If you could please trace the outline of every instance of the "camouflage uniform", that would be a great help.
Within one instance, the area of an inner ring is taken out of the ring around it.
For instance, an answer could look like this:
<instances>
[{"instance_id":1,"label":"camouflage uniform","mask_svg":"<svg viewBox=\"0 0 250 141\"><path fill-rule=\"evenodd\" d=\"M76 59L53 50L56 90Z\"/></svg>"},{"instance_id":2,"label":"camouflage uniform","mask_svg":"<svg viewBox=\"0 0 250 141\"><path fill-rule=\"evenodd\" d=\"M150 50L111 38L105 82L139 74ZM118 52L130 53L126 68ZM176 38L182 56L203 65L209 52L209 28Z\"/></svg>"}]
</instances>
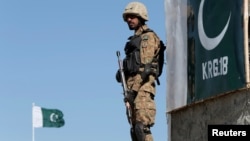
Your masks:
<instances>
[{"instance_id":1,"label":"camouflage uniform","mask_svg":"<svg viewBox=\"0 0 250 141\"><path fill-rule=\"evenodd\" d=\"M154 101L154 97L156 93L155 86L155 78L153 75L149 75L149 80L143 83L142 82L141 76L139 73L134 76L126 76L127 78L127 85L128 89L137 92L137 94L133 103L131 106L133 109L133 124L137 123L135 122L140 122L144 125L150 127L154 124L155 120L156 110L156 106ZM144 64L151 63L155 55L159 50L159 44L160 40L154 32L150 32L144 33L142 35L143 29L144 30L148 29L147 25L145 25L141 28L139 28L139 30L135 32L135 35L139 35L141 36L140 51L141 63ZM145 141L153 141L153 138L151 134L147 134ZM140 68L140 71L143 71L144 68Z\"/></svg>"}]
</instances>

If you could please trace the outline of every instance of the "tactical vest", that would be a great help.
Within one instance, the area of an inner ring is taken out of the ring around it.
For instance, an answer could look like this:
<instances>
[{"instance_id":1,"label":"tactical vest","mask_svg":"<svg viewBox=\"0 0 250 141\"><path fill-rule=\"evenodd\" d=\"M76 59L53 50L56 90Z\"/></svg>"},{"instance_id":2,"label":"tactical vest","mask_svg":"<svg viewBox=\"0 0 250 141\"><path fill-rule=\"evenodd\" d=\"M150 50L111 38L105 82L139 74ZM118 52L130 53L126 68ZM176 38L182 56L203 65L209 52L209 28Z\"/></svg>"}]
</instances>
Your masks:
<instances>
[{"instance_id":1,"label":"tactical vest","mask_svg":"<svg viewBox=\"0 0 250 141\"><path fill-rule=\"evenodd\" d=\"M143 67L145 66L141 63L140 50L141 36L139 35L135 35L128 38L129 40L126 44L124 49L126 56L124 60L123 61L124 72L125 74L129 74L131 75L139 73L139 68ZM151 66L153 69L151 70L157 70L153 72L150 73L153 74L156 78L158 85L159 83L158 77L162 74L162 71L164 63L164 52L166 48L166 47L162 41L160 39L160 49L158 53L153 59ZM149 32L153 32L153 30L149 29L146 30L142 32L144 33Z\"/></svg>"},{"instance_id":2,"label":"tactical vest","mask_svg":"<svg viewBox=\"0 0 250 141\"><path fill-rule=\"evenodd\" d=\"M134 74L138 73L139 69L141 65L140 52L140 47L141 39L140 35L130 36L129 39L130 41L127 42L124 49L126 56L124 60L123 61L124 72L127 74Z\"/></svg>"}]
</instances>

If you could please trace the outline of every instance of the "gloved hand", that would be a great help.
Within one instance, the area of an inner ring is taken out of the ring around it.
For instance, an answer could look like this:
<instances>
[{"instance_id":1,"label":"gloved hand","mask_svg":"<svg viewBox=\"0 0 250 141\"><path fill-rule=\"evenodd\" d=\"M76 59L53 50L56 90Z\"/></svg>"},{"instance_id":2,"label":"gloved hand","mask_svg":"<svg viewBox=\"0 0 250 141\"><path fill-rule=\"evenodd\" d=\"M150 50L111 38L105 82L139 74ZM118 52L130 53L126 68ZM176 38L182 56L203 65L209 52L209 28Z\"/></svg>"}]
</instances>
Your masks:
<instances>
[{"instance_id":1,"label":"gloved hand","mask_svg":"<svg viewBox=\"0 0 250 141\"><path fill-rule=\"evenodd\" d=\"M121 83L121 76L120 71L119 69L116 73L116 81L119 83Z\"/></svg>"},{"instance_id":2,"label":"gloved hand","mask_svg":"<svg viewBox=\"0 0 250 141\"><path fill-rule=\"evenodd\" d=\"M135 98L137 94L138 93L132 90L129 90L127 93L127 95L124 99L125 104L127 102L129 102L131 105L133 103Z\"/></svg>"},{"instance_id":3,"label":"gloved hand","mask_svg":"<svg viewBox=\"0 0 250 141\"><path fill-rule=\"evenodd\" d=\"M147 77L151 74L152 70L151 72L152 67L151 69L151 64L145 64L144 71L140 73L142 74L140 74L143 81L144 82L149 78Z\"/></svg>"}]
</instances>

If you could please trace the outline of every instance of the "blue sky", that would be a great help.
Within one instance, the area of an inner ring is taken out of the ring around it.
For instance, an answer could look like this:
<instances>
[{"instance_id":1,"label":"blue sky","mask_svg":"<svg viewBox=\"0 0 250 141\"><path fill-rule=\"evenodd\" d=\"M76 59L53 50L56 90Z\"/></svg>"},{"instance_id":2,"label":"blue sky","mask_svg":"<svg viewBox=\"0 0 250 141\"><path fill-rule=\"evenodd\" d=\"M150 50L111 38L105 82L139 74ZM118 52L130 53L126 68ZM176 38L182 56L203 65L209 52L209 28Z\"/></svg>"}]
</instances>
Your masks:
<instances>
[{"instance_id":1,"label":"blue sky","mask_svg":"<svg viewBox=\"0 0 250 141\"><path fill-rule=\"evenodd\" d=\"M130 140L129 127L126 117L121 84L117 83L115 79L115 74L118 68L116 51L120 49L122 57L124 57L123 49L128 37L133 34L122 19L122 13L125 6L132 1L126 0L121 1L115 0L92 1L76 0L1 0L0 5L0 79L0 101L1 105L0 128L0 141L32 141L32 103L45 108L56 108L61 110L64 114L65 126L58 128L35 128L35 141L67 141L71 140L78 141L126 141ZM155 141L167 141L166 92L166 76L165 69L160 79L161 85L157 87L157 93L156 97L157 111L156 122L152 130ZM147 6L149 14L149 20L147 23L154 31L158 33L159 37L166 43L164 1L141 0Z\"/></svg>"}]
</instances>

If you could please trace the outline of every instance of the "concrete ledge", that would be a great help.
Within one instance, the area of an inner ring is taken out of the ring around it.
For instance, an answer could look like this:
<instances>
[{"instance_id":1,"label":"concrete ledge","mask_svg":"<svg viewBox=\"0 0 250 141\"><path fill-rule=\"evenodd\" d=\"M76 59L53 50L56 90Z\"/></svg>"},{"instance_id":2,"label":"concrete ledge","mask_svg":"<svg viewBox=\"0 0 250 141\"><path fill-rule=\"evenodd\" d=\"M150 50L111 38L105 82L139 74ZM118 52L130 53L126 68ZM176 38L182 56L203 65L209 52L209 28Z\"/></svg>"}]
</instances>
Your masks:
<instances>
[{"instance_id":1,"label":"concrete ledge","mask_svg":"<svg viewBox=\"0 0 250 141\"><path fill-rule=\"evenodd\" d=\"M243 89L216 97L208 100L193 104L178 110L173 111L169 113L171 117L169 121L170 121L170 130L171 141L207 141L207 125L212 124L249 124L249 121L247 119L250 113L250 89Z\"/></svg>"}]
</instances>

